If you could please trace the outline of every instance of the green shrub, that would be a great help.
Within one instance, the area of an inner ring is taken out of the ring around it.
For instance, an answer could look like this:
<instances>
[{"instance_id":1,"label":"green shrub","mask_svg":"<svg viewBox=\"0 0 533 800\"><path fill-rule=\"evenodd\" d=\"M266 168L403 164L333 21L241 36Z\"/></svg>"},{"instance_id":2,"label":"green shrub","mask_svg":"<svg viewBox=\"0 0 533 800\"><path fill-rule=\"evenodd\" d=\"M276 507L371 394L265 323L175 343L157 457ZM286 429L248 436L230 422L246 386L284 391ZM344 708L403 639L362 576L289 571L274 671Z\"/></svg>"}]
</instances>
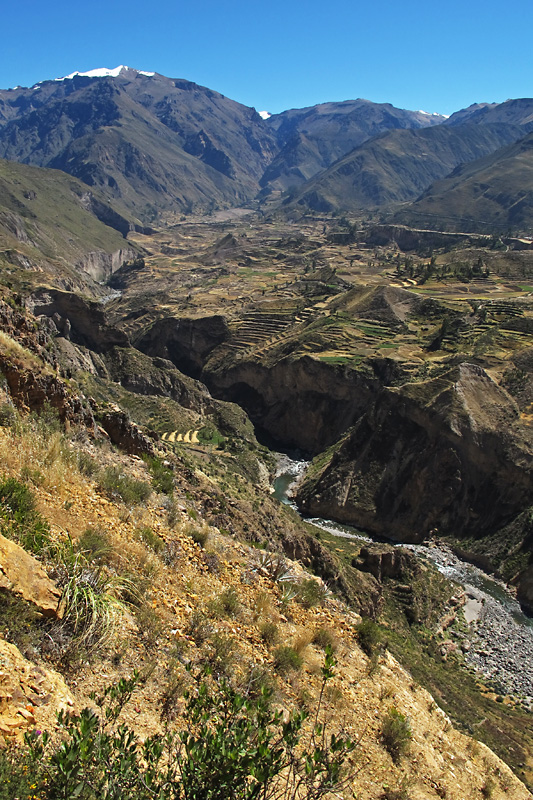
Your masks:
<instances>
[{"instance_id":1,"label":"green shrub","mask_svg":"<svg viewBox=\"0 0 533 800\"><path fill-rule=\"evenodd\" d=\"M4 402L0 404L0 426L5 427L11 427L15 424L17 417L17 412L11 402Z\"/></svg>"},{"instance_id":2,"label":"green shrub","mask_svg":"<svg viewBox=\"0 0 533 800\"><path fill-rule=\"evenodd\" d=\"M363 617L361 622L356 627L356 633L359 644L361 648L368 657L372 657L380 648L382 639L380 626L368 617Z\"/></svg>"},{"instance_id":3,"label":"green shrub","mask_svg":"<svg viewBox=\"0 0 533 800\"><path fill-rule=\"evenodd\" d=\"M151 488L146 482L135 479L121 472L118 467L110 466L101 472L98 477L98 483L101 489L113 498L119 498L127 505L137 505L147 500L151 493Z\"/></svg>"},{"instance_id":4,"label":"green shrub","mask_svg":"<svg viewBox=\"0 0 533 800\"><path fill-rule=\"evenodd\" d=\"M157 457L144 456L143 459L147 465L152 478L152 486L156 492L163 493L170 496L173 494L174 487L173 472L171 468L167 466Z\"/></svg>"},{"instance_id":5,"label":"green shrub","mask_svg":"<svg viewBox=\"0 0 533 800\"><path fill-rule=\"evenodd\" d=\"M395 762L399 761L402 755L406 753L409 748L410 742L412 738L412 733L409 719L395 708L391 707L388 712L383 721L381 735L383 744Z\"/></svg>"},{"instance_id":6,"label":"green shrub","mask_svg":"<svg viewBox=\"0 0 533 800\"><path fill-rule=\"evenodd\" d=\"M17 521L24 522L35 512L35 500L33 495L29 488L23 483L12 477L3 480L0 484L0 503L4 509L10 512Z\"/></svg>"},{"instance_id":7,"label":"green shrub","mask_svg":"<svg viewBox=\"0 0 533 800\"><path fill-rule=\"evenodd\" d=\"M304 580L297 585L296 595L295 600L305 608L309 609L310 608L324 603L327 595L327 591L323 585L313 578L309 578Z\"/></svg>"},{"instance_id":8,"label":"green shrub","mask_svg":"<svg viewBox=\"0 0 533 800\"><path fill-rule=\"evenodd\" d=\"M107 688L101 697L91 696L99 711L86 708L78 715L62 712L57 716L62 742L45 734L26 736L27 751L20 760L2 758L0 764L8 765L2 776L7 787L20 778L26 764L33 796L46 800L114 800L119 798L141 800L253 800L259 798L306 798L316 800L342 790L354 778L343 767L356 745L348 736L331 734L322 723L303 739L302 727L307 715L306 711L293 711L287 719L271 706L272 693L265 687L256 697L236 691L223 679L217 682L198 676L184 696L186 726L178 732L152 735L143 741L125 724L117 725L118 718L135 689L139 677L136 673L133 678L120 680L117 686ZM333 674L334 659L328 652L323 669L323 688ZM19 783L22 797L28 797L25 784ZM313 717L319 720L320 701ZM4 799L20 796L11 792Z\"/></svg>"},{"instance_id":9,"label":"green shrub","mask_svg":"<svg viewBox=\"0 0 533 800\"><path fill-rule=\"evenodd\" d=\"M107 563L114 551L107 532L99 528L87 528L79 538L76 543L76 548L78 552L82 553L87 562L99 564Z\"/></svg>"},{"instance_id":10,"label":"green shrub","mask_svg":"<svg viewBox=\"0 0 533 800\"><path fill-rule=\"evenodd\" d=\"M295 671L300 669L303 663L303 659L292 646L282 645L277 648L274 652L274 662L276 670L281 674L285 674L291 671Z\"/></svg>"},{"instance_id":11,"label":"green shrub","mask_svg":"<svg viewBox=\"0 0 533 800\"><path fill-rule=\"evenodd\" d=\"M36 509L34 496L27 486L14 478L7 478L0 482L0 532L7 538L13 539L25 549L37 555L41 554L51 543L50 530L48 524L42 517Z\"/></svg>"}]
</instances>

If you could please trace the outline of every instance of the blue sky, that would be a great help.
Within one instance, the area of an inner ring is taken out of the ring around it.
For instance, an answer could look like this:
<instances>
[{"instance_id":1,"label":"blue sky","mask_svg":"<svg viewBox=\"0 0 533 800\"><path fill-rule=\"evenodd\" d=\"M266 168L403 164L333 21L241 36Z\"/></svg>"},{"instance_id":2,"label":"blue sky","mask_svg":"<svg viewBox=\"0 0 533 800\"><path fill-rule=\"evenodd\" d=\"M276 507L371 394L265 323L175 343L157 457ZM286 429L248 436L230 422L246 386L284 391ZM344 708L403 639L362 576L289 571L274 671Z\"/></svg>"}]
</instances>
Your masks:
<instances>
[{"instance_id":1,"label":"blue sky","mask_svg":"<svg viewBox=\"0 0 533 800\"><path fill-rule=\"evenodd\" d=\"M449 114L476 101L501 102L510 97L533 97L533 60L530 38L533 27L533 5L532 1L469 0L441 2L374 0L331 0L302 2L273 0L266 3L202 0L144 0L93 0L89 2L19 0L18 4L1 0L2 40L0 55L0 88L34 85L37 81L100 67L113 68L121 64L174 77L185 78L210 87L239 102L276 113L289 108L360 97L401 107Z\"/></svg>"}]
</instances>

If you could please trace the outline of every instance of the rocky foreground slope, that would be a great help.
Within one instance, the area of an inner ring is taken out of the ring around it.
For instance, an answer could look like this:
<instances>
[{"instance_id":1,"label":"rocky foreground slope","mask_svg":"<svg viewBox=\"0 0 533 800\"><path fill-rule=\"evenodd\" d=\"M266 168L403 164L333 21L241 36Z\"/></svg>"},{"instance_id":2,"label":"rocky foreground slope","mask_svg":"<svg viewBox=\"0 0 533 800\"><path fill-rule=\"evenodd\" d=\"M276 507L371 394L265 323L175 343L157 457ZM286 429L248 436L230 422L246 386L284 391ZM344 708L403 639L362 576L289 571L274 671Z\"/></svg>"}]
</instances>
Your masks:
<instances>
[{"instance_id":1,"label":"rocky foreground slope","mask_svg":"<svg viewBox=\"0 0 533 800\"><path fill-rule=\"evenodd\" d=\"M318 631L329 631L329 641L333 642L338 666L325 703L327 722L334 730L340 717L346 730L358 740L349 787L360 798L393 797L392 792L407 791L412 798L485 798L529 798L526 788L488 748L457 732L429 694L418 686L390 655L384 652L373 661L361 650L357 637L358 617L330 595L312 607L284 600L283 585L277 582L265 554L237 541L201 520L191 520L192 503L183 493L179 465L173 471L178 503L171 523L164 495L154 493L144 505L128 505L117 496L110 499L94 480L83 475L72 464L80 445L73 438L52 455L53 438L47 431L29 428L22 434L5 425L0 428L0 443L5 475L20 480L31 463L32 475L44 469L42 479L32 485L40 513L47 518L57 555L39 556L60 586L67 567L65 544L87 559L85 570L108 581L130 575L142 593L142 601L124 604L104 639L83 655L72 623L44 623L34 616L32 625L21 631L14 620L7 627L4 616L0 647L2 704L0 708L0 730L5 744L15 741L27 730L54 730L54 712L61 707L75 712L90 702L89 695L139 668L144 675L122 717L142 738L160 729L163 714L172 709L171 725L181 725L179 685L188 678L183 665L209 663L216 673L241 684L254 674L276 685L276 703L285 708L316 702L323 656ZM408 718L412 735L408 751L394 760L382 743L382 721L392 706ZM136 458L114 454L96 441L84 439L84 456L119 468L122 473L146 482L146 467ZM303 665L286 672L265 632L275 630L277 641L299 652ZM310 580L299 564L287 561L284 568L292 572L294 581ZM27 606L4 590L2 602L17 603L19 615ZM101 550L89 552L88 530L93 531L93 549L98 541ZM197 471L194 480L206 483L206 477ZM3 530L10 525L4 511ZM15 637L20 648L5 640Z\"/></svg>"},{"instance_id":2,"label":"rocky foreground slope","mask_svg":"<svg viewBox=\"0 0 533 800\"><path fill-rule=\"evenodd\" d=\"M82 360L87 349L56 335L57 345L50 346L50 335L20 308L3 307L2 369L7 379L0 400L0 453L3 465L0 495L1 554L0 626L0 729L5 745L19 740L25 731L48 730L56 734L56 710L77 711L91 702L90 695L139 669L142 675L122 718L142 739L167 725L182 726L182 690L189 680L186 665L198 670L206 665L238 686L272 685L279 709L314 708L319 695L325 643L334 647L337 665L322 708L332 732L341 724L359 742L348 766L349 790L362 798L390 797L434 798L529 797L526 788L488 748L456 730L435 702L381 645L362 647L358 615L340 597L379 595L380 583L367 572L357 572L354 585L338 558L304 528L296 516L273 501L267 489L254 487L237 469L239 462L262 457L258 449L247 450L234 429L231 448L218 454L208 446L177 450L141 433L121 411L79 394L79 384L67 382L55 373L65 355ZM410 733L403 756L387 749L383 726L392 709L407 719ZM107 610L105 624L72 605L72 586L93 587ZM186 413L201 416L218 405L184 376L190 406ZM93 355L95 372L125 366L107 345ZM49 574L38 590L25 580L31 560ZM467 383L488 378L465 369L457 378L468 398ZM15 517L14 498L35 498L25 518L20 504ZM54 406L68 426L63 430L46 404ZM312 570L323 575L339 594L335 597ZM464 414L457 412L456 425L467 431ZM149 359L141 360L147 380ZM525 776L529 768L528 755L524 755ZM116 450L113 441L132 453ZM147 461L135 454L149 451ZM31 407L42 415L27 416ZM260 550L244 539L263 544ZM295 654L288 666L287 651Z\"/></svg>"}]
</instances>

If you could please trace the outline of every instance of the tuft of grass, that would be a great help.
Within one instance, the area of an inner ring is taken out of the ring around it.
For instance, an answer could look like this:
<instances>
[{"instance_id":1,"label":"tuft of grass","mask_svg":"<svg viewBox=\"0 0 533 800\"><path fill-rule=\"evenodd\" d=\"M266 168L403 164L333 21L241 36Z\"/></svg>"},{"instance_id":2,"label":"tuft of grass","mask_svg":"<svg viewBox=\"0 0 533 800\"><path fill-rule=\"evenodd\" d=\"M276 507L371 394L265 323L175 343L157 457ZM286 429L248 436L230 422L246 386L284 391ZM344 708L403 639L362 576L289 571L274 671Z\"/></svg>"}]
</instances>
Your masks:
<instances>
[{"instance_id":1,"label":"tuft of grass","mask_svg":"<svg viewBox=\"0 0 533 800\"><path fill-rule=\"evenodd\" d=\"M303 662L302 658L293 647L286 645L280 645L274 652L274 664L276 669L279 673L284 674L301 669Z\"/></svg>"},{"instance_id":2,"label":"tuft of grass","mask_svg":"<svg viewBox=\"0 0 533 800\"><path fill-rule=\"evenodd\" d=\"M157 647L161 636L163 632L163 624L159 616L153 608L148 603L142 603L134 608L135 614L135 618L141 639L143 645L147 651L154 651Z\"/></svg>"},{"instance_id":3,"label":"tuft of grass","mask_svg":"<svg viewBox=\"0 0 533 800\"><path fill-rule=\"evenodd\" d=\"M99 468L96 459L86 452L81 450L76 453L77 468L81 474L87 477L93 477L97 473Z\"/></svg>"},{"instance_id":4,"label":"tuft of grass","mask_svg":"<svg viewBox=\"0 0 533 800\"><path fill-rule=\"evenodd\" d=\"M395 707L391 707L383 719L381 736L383 744L391 756L394 762L398 762L401 758L408 751L412 737L412 733L409 719L402 713L398 711Z\"/></svg>"},{"instance_id":5,"label":"tuft of grass","mask_svg":"<svg viewBox=\"0 0 533 800\"><path fill-rule=\"evenodd\" d=\"M146 482L135 479L130 476L125 474L117 466L110 466L103 470L98 477L98 483L100 488L112 498L121 500L127 505L137 505L147 500L151 493L151 488Z\"/></svg>"},{"instance_id":6,"label":"tuft of grass","mask_svg":"<svg viewBox=\"0 0 533 800\"><path fill-rule=\"evenodd\" d=\"M165 549L165 544L164 540L149 527L145 526L138 529L135 533L135 538L139 541L143 542L146 546L150 548L154 553L159 554Z\"/></svg>"},{"instance_id":7,"label":"tuft of grass","mask_svg":"<svg viewBox=\"0 0 533 800\"><path fill-rule=\"evenodd\" d=\"M193 541L201 547L205 547L209 537L209 531L206 526L202 528L192 525L188 525L185 532L193 539Z\"/></svg>"},{"instance_id":8,"label":"tuft of grass","mask_svg":"<svg viewBox=\"0 0 533 800\"><path fill-rule=\"evenodd\" d=\"M127 604L125 598L135 594L135 588L129 580L113 574L106 570L89 566L78 554L71 563L65 562L61 603L63 610L62 624L71 630L77 646L89 650L96 650L110 642L113 637L117 623L125 610Z\"/></svg>"},{"instance_id":9,"label":"tuft of grass","mask_svg":"<svg viewBox=\"0 0 533 800\"><path fill-rule=\"evenodd\" d=\"M312 643L324 650L329 646L334 653L336 650L338 645L337 640L333 632L329 628L319 627L314 632L312 640Z\"/></svg>"},{"instance_id":10,"label":"tuft of grass","mask_svg":"<svg viewBox=\"0 0 533 800\"><path fill-rule=\"evenodd\" d=\"M183 552L179 543L175 540L169 540L166 544L164 549L161 554L162 561L168 566L173 567L178 563L182 556Z\"/></svg>"},{"instance_id":11,"label":"tuft of grass","mask_svg":"<svg viewBox=\"0 0 533 800\"><path fill-rule=\"evenodd\" d=\"M303 607L308 609L317 605L321 605L325 602L327 595L327 591L323 584L312 578L302 580L297 586L295 600L303 606Z\"/></svg>"},{"instance_id":12,"label":"tuft of grass","mask_svg":"<svg viewBox=\"0 0 533 800\"><path fill-rule=\"evenodd\" d=\"M197 609L195 609L192 613L188 621L186 633L192 638L196 645L201 645L209 639L213 633L213 628L211 624L204 613Z\"/></svg>"},{"instance_id":13,"label":"tuft of grass","mask_svg":"<svg viewBox=\"0 0 533 800\"><path fill-rule=\"evenodd\" d=\"M265 621L259 626L259 630L261 638L267 645L271 646L277 643L279 636L279 631L278 627L275 622L269 621Z\"/></svg>"},{"instance_id":14,"label":"tuft of grass","mask_svg":"<svg viewBox=\"0 0 533 800\"><path fill-rule=\"evenodd\" d=\"M241 610L241 604L237 593L233 587L229 587L219 595L211 600L208 605L209 610L212 615L216 617L234 617L238 616Z\"/></svg>"},{"instance_id":15,"label":"tuft of grass","mask_svg":"<svg viewBox=\"0 0 533 800\"><path fill-rule=\"evenodd\" d=\"M208 642L202 661L208 665L212 671L215 677L226 676L230 676L235 659L235 655L237 647L235 640L231 637L222 633L214 633Z\"/></svg>"},{"instance_id":16,"label":"tuft of grass","mask_svg":"<svg viewBox=\"0 0 533 800\"><path fill-rule=\"evenodd\" d=\"M78 539L76 543L76 550L82 554L88 563L92 563L101 564L108 563L114 552L114 548L110 541L108 533L100 528L87 528Z\"/></svg>"}]
</instances>

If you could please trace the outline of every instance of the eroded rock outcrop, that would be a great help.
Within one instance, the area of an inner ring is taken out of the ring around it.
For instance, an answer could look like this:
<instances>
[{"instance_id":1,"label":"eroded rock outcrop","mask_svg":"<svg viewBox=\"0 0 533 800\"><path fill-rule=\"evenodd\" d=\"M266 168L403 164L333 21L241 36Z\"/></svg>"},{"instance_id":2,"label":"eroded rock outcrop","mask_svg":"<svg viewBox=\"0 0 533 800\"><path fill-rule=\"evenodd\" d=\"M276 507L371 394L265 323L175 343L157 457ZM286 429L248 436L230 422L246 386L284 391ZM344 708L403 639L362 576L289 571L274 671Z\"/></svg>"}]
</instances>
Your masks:
<instances>
[{"instance_id":1,"label":"eroded rock outcrop","mask_svg":"<svg viewBox=\"0 0 533 800\"><path fill-rule=\"evenodd\" d=\"M501 527L530 504L533 485L533 442L530 432L520 425L518 408L512 398L479 367L471 364L461 364L438 378L425 382L384 389L377 402L360 420L329 457L326 464L311 470L296 499L304 512L348 522L392 539L415 542L420 541L433 531L480 537Z\"/></svg>"},{"instance_id":2,"label":"eroded rock outcrop","mask_svg":"<svg viewBox=\"0 0 533 800\"><path fill-rule=\"evenodd\" d=\"M87 300L73 293L56 290L42 290L34 294L26 303L29 310L36 316L50 317L55 326L56 333L70 339L77 344L87 347L98 353L105 351L114 346L128 346L129 340L125 333L108 323L105 312L101 304L91 300Z\"/></svg>"},{"instance_id":3,"label":"eroded rock outcrop","mask_svg":"<svg viewBox=\"0 0 533 800\"><path fill-rule=\"evenodd\" d=\"M57 712L61 710L74 710L74 700L63 678L56 672L33 663L25 658L15 645L0 639L0 745L7 740L21 738L24 732L37 727L41 729L52 728L56 721Z\"/></svg>"},{"instance_id":4,"label":"eroded rock outcrop","mask_svg":"<svg viewBox=\"0 0 533 800\"><path fill-rule=\"evenodd\" d=\"M229 338L229 332L225 318L219 315L209 317L193 318L167 318L158 320L134 343L137 348L148 355L159 357L170 360L178 369L195 378L199 377L205 362L210 353L219 345Z\"/></svg>"},{"instance_id":5,"label":"eroded rock outcrop","mask_svg":"<svg viewBox=\"0 0 533 800\"><path fill-rule=\"evenodd\" d=\"M0 353L0 373L4 376L11 398L18 409L25 411L35 411L39 412L48 407L54 408L62 422L81 423L91 428L95 425L91 409L82 397L72 393L65 382L55 375L25 366L19 359Z\"/></svg>"},{"instance_id":6,"label":"eroded rock outcrop","mask_svg":"<svg viewBox=\"0 0 533 800\"><path fill-rule=\"evenodd\" d=\"M0 534L0 589L15 594L34 606L45 617L61 618L59 605L62 593L48 577L38 561L17 544Z\"/></svg>"},{"instance_id":7,"label":"eroded rock outcrop","mask_svg":"<svg viewBox=\"0 0 533 800\"><path fill-rule=\"evenodd\" d=\"M111 405L107 408L99 413L98 419L102 428L107 434L112 442L129 454L138 455L148 454L153 456L154 452L153 441L141 431L140 427L130 420L127 414L115 405Z\"/></svg>"}]
</instances>

